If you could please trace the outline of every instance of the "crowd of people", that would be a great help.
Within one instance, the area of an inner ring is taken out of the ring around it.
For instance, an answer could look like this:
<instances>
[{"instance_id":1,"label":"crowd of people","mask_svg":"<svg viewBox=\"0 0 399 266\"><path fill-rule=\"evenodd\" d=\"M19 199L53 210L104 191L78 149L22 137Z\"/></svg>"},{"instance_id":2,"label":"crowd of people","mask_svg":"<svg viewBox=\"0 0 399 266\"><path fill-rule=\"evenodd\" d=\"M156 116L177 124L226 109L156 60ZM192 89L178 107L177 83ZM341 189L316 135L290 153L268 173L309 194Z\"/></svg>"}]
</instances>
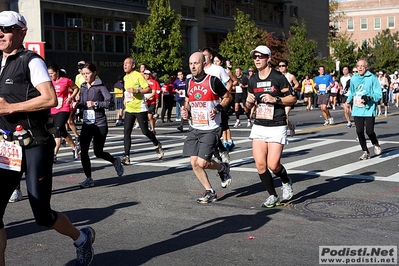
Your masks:
<instances>
[{"instance_id":1,"label":"crowd of people","mask_svg":"<svg viewBox=\"0 0 399 266\"><path fill-rule=\"evenodd\" d=\"M288 72L288 60L279 60L277 67L272 66L272 52L267 46L259 45L250 52L255 67L244 71L238 66L233 70L230 62L208 47L192 54L189 59L190 76L178 70L176 79L168 78L160 85L157 73L151 72L143 63L136 72L137 61L129 55L123 62L124 77L118 77L114 90L117 112L116 126L124 126L124 148L122 157L115 157L104 150L109 124L105 113L111 102L111 94L99 75L95 64L79 61L77 65L78 73L72 82L56 64L47 65L41 57L22 46L27 30L27 22L21 14L11 11L2 11L0 16L0 49L2 56L0 75L0 125L2 140L0 145L16 151L9 154L2 154L0 166L1 181L0 266L5 264L6 235L4 230L3 217L8 202L15 202L22 198L19 184L24 172L30 202L37 224L52 228L73 240L77 251L76 265L90 265L93 257L94 228L86 227L79 230L73 226L65 215L51 209L50 205L53 164L58 163L57 156L63 138L71 147L73 161L80 158L85 177L80 188L94 187L89 152L91 144L95 155L113 165L119 178L124 174L124 166L131 164L131 133L136 127L153 143L158 159L165 157L162 145L156 135L155 122L172 123L172 109L176 107L176 121L180 122L177 129L182 132L185 120L189 125L182 155L189 157L193 172L205 190L204 195L196 200L200 205L217 201L217 194L208 177L207 169L216 170L224 189L232 183L229 152L235 147L228 121L231 115L235 114L234 128L241 127L240 115L245 115L250 133L253 156L260 180L269 194L261 206L271 208L290 200L294 194L291 178L280 160L284 147L288 142L287 130L292 137L295 133L295 125L289 120L289 114L298 98L303 96L308 112L319 106L326 126L334 124L334 119L329 111L342 103L348 127L352 127L351 117L353 117L359 142L363 152L359 160L370 159L365 137L365 132L372 142L375 154L379 155L382 151L374 130L375 118L383 113L387 116L389 101L395 102L398 108L399 92L399 80L396 72L391 78L380 71L378 77L369 71L367 60L359 59L351 74L348 66L343 67L342 76L338 78L325 72L324 66L319 66L318 73L312 80L310 74L300 81L293 74ZM274 184L272 174L280 178L282 182L282 194L280 198ZM27 133L21 134L18 140L13 138L17 128L23 128ZM79 134L74 122L79 120L82 124ZM28 79L17 79L17 75L26 75ZM5 80L13 78L17 81L12 84ZM68 132L69 127L75 139ZM158 108L162 111L158 117Z\"/></svg>"}]
</instances>

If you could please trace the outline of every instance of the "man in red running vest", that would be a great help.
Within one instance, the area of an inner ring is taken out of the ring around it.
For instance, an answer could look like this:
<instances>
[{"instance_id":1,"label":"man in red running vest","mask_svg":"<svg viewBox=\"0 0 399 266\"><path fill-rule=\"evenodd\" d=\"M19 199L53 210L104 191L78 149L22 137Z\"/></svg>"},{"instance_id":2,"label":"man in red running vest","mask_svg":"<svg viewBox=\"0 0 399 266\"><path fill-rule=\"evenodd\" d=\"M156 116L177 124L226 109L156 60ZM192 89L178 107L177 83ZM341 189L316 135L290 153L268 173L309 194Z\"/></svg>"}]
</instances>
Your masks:
<instances>
[{"instance_id":1,"label":"man in red running vest","mask_svg":"<svg viewBox=\"0 0 399 266\"><path fill-rule=\"evenodd\" d=\"M181 108L181 114L183 119L188 119L190 114L190 128L185 141L183 151L183 156L190 156L190 162L197 177L206 190L205 194L196 201L199 203L210 203L217 200L217 196L211 185L205 169L217 170L221 180L221 187L226 188L231 182L231 178L228 165L218 163L212 160L212 155L221 136L222 130L220 126L221 120L221 110L231 102L232 96L222 83L217 77L205 74L204 70L205 62L204 54L197 52L191 55L189 61L189 65L192 76L186 88L186 97L185 106Z\"/></svg>"}]
</instances>

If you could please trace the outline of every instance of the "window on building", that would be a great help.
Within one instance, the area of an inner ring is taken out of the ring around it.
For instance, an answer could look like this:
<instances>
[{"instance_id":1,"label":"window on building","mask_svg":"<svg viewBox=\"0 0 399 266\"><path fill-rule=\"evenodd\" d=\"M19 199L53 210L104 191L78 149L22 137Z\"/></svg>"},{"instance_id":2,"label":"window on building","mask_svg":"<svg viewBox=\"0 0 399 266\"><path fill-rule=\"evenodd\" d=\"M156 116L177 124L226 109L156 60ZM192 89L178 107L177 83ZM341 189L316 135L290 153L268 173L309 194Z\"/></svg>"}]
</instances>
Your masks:
<instances>
[{"instance_id":1,"label":"window on building","mask_svg":"<svg viewBox=\"0 0 399 266\"><path fill-rule=\"evenodd\" d=\"M374 29L381 29L381 19L379 16L378 18L374 18Z\"/></svg>"},{"instance_id":2,"label":"window on building","mask_svg":"<svg viewBox=\"0 0 399 266\"><path fill-rule=\"evenodd\" d=\"M191 18L195 18L195 9L194 7L186 6L182 5L181 8L181 15L184 17Z\"/></svg>"},{"instance_id":3,"label":"window on building","mask_svg":"<svg viewBox=\"0 0 399 266\"><path fill-rule=\"evenodd\" d=\"M339 21L334 21L333 24L334 30L335 32L339 32L340 28Z\"/></svg>"},{"instance_id":4,"label":"window on building","mask_svg":"<svg viewBox=\"0 0 399 266\"><path fill-rule=\"evenodd\" d=\"M290 6L290 16L292 17L296 17L297 19L298 15L298 7L296 6Z\"/></svg>"},{"instance_id":5,"label":"window on building","mask_svg":"<svg viewBox=\"0 0 399 266\"><path fill-rule=\"evenodd\" d=\"M353 31L354 29L354 20L353 19L349 19L348 21L347 19L347 30L349 31Z\"/></svg>"},{"instance_id":6,"label":"window on building","mask_svg":"<svg viewBox=\"0 0 399 266\"><path fill-rule=\"evenodd\" d=\"M395 28L395 17L389 17L387 18L388 20L387 22L388 28Z\"/></svg>"},{"instance_id":7,"label":"window on building","mask_svg":"<svg viewBox=\"0 0 399 266\"><path fill-rule=\"evenodd\" d=\"M368 28L368 23L366 18L362 18L361 20L360 18L360 29L363 30L367 30Z\"/></svg>"},{"instance_id":8,"label":"window on building","mask_svg":"<svg viewBox=\"0 0 399 266\"><path fill-rule=\"evenodd\" d=\"M65 31L54 31L54 35L55 45L53 48L53 49L58 50L65 50Z\"/></svg>"},{"instance_id":9,"label":"window on building","mask_svg":"<svg viewBox=\"0 0 399 266\"><path fill-rule=\"evenodd\" d=\"M78 34L77 32L69 31L67 33L66 31L67 37L67 50L70 51L78 51Z\"/></svg>"},{"instance_id":10,"label":"window on building","mask_svg":"<svg viewBox=\"0 0 399 266\"><path fill-rule=\"evenodd\" d=\"M53 14L53 21L54 21L53 25L56 26L60 27L64 27L66 26L65 23L65 18L64 14L54 13Z\"/></svg>"}]
</instances>

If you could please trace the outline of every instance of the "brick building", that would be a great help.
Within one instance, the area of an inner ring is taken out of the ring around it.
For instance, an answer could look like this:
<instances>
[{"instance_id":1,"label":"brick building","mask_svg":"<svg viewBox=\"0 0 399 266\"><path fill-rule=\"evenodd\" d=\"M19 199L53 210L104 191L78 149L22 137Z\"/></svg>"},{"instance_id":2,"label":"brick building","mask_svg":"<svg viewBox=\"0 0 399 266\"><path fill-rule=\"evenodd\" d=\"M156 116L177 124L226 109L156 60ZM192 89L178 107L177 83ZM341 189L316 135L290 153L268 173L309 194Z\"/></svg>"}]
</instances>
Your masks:
<instances>
[{"instance_id":1,"label":"brick building","mask_svg":"<svg viewBox=\"0 0 399 266\"><path fill-rule=\"evenodd\" d=\"M393 33L398 31L399 13L399 0L364 0L360 1L356 0L342 0L339 4L339 12L344 12L344 17L338 22L333 25L338 32L346 32L351 35L351 39L360 47L364 41L372 39L380 32L383 30L389 29Z\"/></svg>"},{"instance_id":2,"label":"brick building","mask_svg":"<svg viewBox=\"0 0 399 266\"><path fill-rule=\"evenodd\" d=\"M132 30L138 21L144 22L149 14L147 0L1 0L0 11L8 9L19 12L25 16L28 22L28 34L25 41L30 42L45 42L45 59L49 62L55 62L67 71L70 77L74 77L76 73L76 62L80 60L92 61L97 64L101 78L107 83L113 84L117 76L123 73L122 64L125 57L130 54L134 36ZM185 0L170 0L171 7L178 13L182 15L181 27L183 35L184 50L187 57L199 48L207 46L217 48L230 31L234 29L235 24L233 16L237 7L249 14L251 18L258 26L279 37L288 36L289 28L295 21L304 19L307 25L308 37L318 42L317 53L321 56L328 56L329 51L327 45L329 0Z\"/></svg>"}]
</instances>

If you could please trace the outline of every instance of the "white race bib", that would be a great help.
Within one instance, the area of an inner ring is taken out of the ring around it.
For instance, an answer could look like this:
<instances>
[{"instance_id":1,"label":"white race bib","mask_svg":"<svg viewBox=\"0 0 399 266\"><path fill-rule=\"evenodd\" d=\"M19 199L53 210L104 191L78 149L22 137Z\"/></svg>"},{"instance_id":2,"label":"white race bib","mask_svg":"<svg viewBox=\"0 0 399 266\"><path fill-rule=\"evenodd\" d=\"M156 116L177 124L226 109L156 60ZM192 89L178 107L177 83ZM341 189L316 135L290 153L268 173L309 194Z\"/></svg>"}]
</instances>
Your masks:
<instances>
[{"instance_id":1,"label":"white race bib","mask_svg":"<svg viewBox=\"0 0 399 266\"><path fill-rule=\"evenodd\" d=\"M126 103L133 101L134 99L133 93L131 93L127 91L125 91L124 94L125 99Z\"/></svg>"},{"instance_id":2,"label":"white race bib","mask_svg":"<svg viewBox=\"0 0 399 266\"><path fill-rule=\"evenodd\" d=\"M353 99L353 105L359 107L364 107L365 105L361 98L361 96L354 96Z\"/></svg>"},{"instance_id":3,"label":"white race bib","mask_svg":"<svg viewBox=\"0 0 399 266\"><path fill-rule=\"evenodd\" d=\"M93 110L84 110L83 113L83 122L86 124L94 124L95 122L95 111Z\"/></svg>"},{"instance_id":4,"label":"white race bib","mask_svg":"<svg viewBox=\"0 0 399 266\"><path fill-rule=\"evenodd\" d=\"M16 144L12 141L7 141L1 140L0 143L0 168L19 172L21 171L22 161L22 147Z\"/></svg>"},{"instance_id":5,"label":"white race bib","mask_svg":"<svg viewBox=\"0 0 399 266\"><path fill-rule=\"evenodd\" d=\"M273 104L261 103L260 105L259 103L256 109L256 118L262 119L273 120L274 112L274 106Z\"/></svg>"},{"instance_id":6,"label":"white race bib","mask_svg":"<svg viewBox=\"0 0 399 266\"><path fill-rule=\"evenodd\" d=\"M191 111L191 120L193 125L201 126L210 124L209 123L208 114L207 108L192 108Z\"/></svg>"},{"instance_id":7,"label":"white race bib","mask_svg":"<svg viewBox=\"0 0 399 266\"><path fill-rule=\"evenodd\" d=\"M307 94L311 93L313 89L312 86L313 85L305 85L304 93L305 92Z\"/></svg>"},{"instance_id":8,"label":"white race bib","mask_svg":"<svg viewBox=\"0 0 399 266\"><path fill-rule=\"evenodd\" d=\"M237 86L235 87L236 93L242 93L243 91L241 87L239 86Z\"/></svg>"},{"instance_id":9,"label":"white race bib","mask_svg":"<svg viewBox=\"0 0 399 266\"><path fill-rule=\"evenodd\" d=\"M56 107L54 108L59 109L62 107L63 103L63 98L61 97L57 97L57 101L58 103Z\"/></svg>"}]
</instances>

